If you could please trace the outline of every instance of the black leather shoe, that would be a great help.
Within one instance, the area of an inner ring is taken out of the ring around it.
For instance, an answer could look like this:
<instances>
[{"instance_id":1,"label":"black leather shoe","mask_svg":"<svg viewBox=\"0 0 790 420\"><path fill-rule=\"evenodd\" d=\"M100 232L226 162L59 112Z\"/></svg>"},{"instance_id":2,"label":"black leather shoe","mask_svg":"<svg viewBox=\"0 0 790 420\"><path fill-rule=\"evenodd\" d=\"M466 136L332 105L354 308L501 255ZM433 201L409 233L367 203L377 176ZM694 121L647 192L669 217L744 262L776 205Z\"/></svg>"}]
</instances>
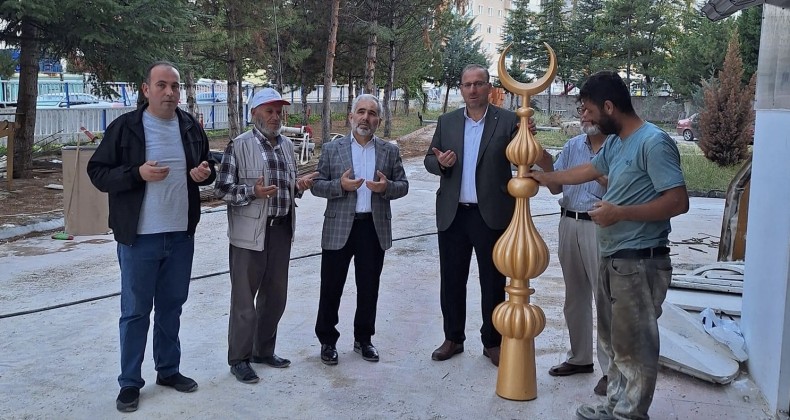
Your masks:
<instances>
[{"instance_id":1,"label":"black leather shoe","mask_svg":"<svg viewBox=\"0 0 790 420\"><path fill-rule=\"evenodd\" d=\"M591 373L594 371L593 364L583 365L576 365L564 362L551 368L550 368L548 373L552 376L568 376L580 373Z\"/></svg>"},{"instance_id":2,"label":"black leather shoe","mask_svg":"<svg viewBox=\"0 0 790 420\"><path fill-rule=\"evenodd\" d=\"M118 411L123 412L133 412L138 409L139 397L140 393L139 388L132 386L126 386L121 388L120 392L116 400L116 407Z\"/></svg>"},{"instance_id":3,"label":"black leather shoe","mask_svg":"<svg viewBox=\"0 0 790 420\"><path fill-rule=\"evenodd\" d=\"M367 361L375 362L379 362L379 355L375 347L370 343L361 343L355 340L354 345L354 352L361 354L363 359Z\"/></svg>"},{"instance_id":4,"label":"black leather shoe","mask_svg":"<svg viewBox=\"0 0 790 420\"><path fill-rule=\"evenodd\" d=\"M443 361L449 359L455 355L464 352L464 347L462 343L456 343L450 340L445 340L442 345L435 350L432 354L432 360Z\"/></svg>"},{"instance_id":5,"label":"black leather shoe","mask_svg":"<svg viewBox=\"0 0 790 420\"><path fill-rule=\"evenodd\" d=\"M264 364L274 368L284 368L288 367L291 363L291 361L280 357L275 354L274 355L263 357L252 356L251 360L253 363Z\"/></svg>"},{"instance_id":6,"label":"black leather shoe","mask_svg":"<svg viewBox=\"0 0 790 420\"><path fill-rule=\"evenodd\" d=\"M162 377L159 373L157 376L156 383L159 385L171 387L175 389L180 392L193 392L198 389L198 385L193 379L186 377L179 373L176 373L167 377Z\"/></svg>"},{"instance_id":7,"label":"black leather shoe","mask_svg":"<svg viewBox=\"0 0 790 420\"><path fill-rule=\"evenodd\" d=\"M235 376L237 380L243 383L252 384L258 383L260 379L254 370L253 370L248 361L243 361L235 364L230 367L230 372Z\"/></svg>"},{"instance_id":8,"label":"black leather shoe","mask_svg":"<svg viewBox=\"0 0 790 420\"><path fill-rule=\"evenodd\" d=\"M335 345L322 344L321 349L321 361L326 365L337 365L338 361L338 354Z\"/></svg>"}]
</instances>

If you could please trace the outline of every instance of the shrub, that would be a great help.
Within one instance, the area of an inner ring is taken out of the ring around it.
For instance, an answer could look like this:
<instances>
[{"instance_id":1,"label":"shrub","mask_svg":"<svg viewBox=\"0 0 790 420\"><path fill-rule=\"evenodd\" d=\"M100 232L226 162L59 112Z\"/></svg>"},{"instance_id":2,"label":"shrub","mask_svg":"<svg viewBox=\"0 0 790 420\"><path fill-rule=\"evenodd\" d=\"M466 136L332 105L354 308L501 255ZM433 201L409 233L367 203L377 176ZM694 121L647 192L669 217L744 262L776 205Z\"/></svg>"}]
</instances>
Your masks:
<instances>
[{"instance_id":1,"label":"shrub","mask_svg":"<svg viewBox=\"0 0 790 420\"><path fill-rule=\"evenodd\" d=\"M719 75L718 81L714 79L703 83L705 108L700 112L699 121L700 135L699 146L706 158L721 166L733 165L744 161L749 155L748 144L751 136L750 129L754 121L753 103L755 84L755 76L746 87L742 85L743 66L739 51L738 35L736 30L732 36L728 46L723 68Z\"/></svg>"}]
</instances>

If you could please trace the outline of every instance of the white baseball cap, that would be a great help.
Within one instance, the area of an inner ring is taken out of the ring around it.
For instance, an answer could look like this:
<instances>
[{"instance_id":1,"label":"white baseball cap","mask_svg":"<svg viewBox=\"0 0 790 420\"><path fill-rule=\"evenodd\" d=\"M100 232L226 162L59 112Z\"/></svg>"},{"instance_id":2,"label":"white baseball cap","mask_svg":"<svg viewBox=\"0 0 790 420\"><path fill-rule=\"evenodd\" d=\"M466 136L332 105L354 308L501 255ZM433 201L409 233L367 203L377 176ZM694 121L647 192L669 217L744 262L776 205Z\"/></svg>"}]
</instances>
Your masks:
<instances>
[{"instance_id":1,"label":"white baseball cap","mask_svg":"<svg viewBox=\"0 0 790 420\"><path fill-rule=\"evenodd\" d=\"M282 98L280 94L275 90L271 88L265 88L255 93L252 99L249 104L251 110L261 105L267 104L271 104L290 105L290 103Z\"/></svg>"}]
</instances>

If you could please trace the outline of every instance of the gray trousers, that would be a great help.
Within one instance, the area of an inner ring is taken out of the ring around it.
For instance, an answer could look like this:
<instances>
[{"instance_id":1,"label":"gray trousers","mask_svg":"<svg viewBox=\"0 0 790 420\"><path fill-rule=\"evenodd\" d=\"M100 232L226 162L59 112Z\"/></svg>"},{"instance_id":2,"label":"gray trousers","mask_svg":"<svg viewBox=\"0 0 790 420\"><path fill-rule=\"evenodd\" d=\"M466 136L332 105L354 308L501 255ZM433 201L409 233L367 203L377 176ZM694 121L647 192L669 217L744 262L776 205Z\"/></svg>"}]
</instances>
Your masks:
<instances>
[{"instance_id":1,"label":"gray trousers","mask_svg":"<svg viewBox=\"0 0 790 420\"><path fill-rule=\"evenodd\" d=\"M649 419L648 410L652 402L657 378L659 351L659 334L657 320L662 312L662 304L666 296L672 273L671 261L668 255L645 259L620 259L605 257L601 263L601 279L598 290L598 340L603 349L612 359L608 374L607 403L615 418L622 419Z\"/></svg>"},{"instance_id":2,"label":"gray trousers","mask_svg":"<svg viewBox=\"0 0 790 420\"><path fill-rule=\"evenodd\" d=\"M598 287L600 257L594 221L580 220L562 216L559 223L559 243L558 254L565 285L565 300L563 309L569 333L570 348L567 354L567 363L575 365L587 365L593 363L593 321L592 300ZM607 373L609 366L609 358L598 343L597 350L597 358L603 374Z\"/></svg>"},{"instance_id":3,"label":"gray trousers","mask_svg":"<svg viewBox=\"0 0 790 420\"><path fill-rule=\"evenodd\" d=\"M248 250L230 245L229 256L231 287L231 297L228 338L228 361L229 365L248 360L252 357L266 357L274 354L278 324L285 309L287 297L288 275L292 233L290 222L268 227L263 251Z\"/></svg>"}]
</instances>

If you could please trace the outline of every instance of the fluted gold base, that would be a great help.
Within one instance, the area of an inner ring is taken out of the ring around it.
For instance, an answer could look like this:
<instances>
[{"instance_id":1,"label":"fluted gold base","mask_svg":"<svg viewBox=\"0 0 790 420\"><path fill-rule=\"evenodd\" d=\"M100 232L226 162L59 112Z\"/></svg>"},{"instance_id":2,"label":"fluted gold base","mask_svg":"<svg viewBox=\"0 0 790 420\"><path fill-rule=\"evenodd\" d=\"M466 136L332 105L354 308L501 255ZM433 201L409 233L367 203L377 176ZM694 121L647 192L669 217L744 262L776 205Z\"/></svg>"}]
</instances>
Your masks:
<instances>
[{"instance_id":1,"label":"fluted gold base","mask_svg":"<svg viewBox=\"0 0 790 420\"><path fill-rule=\"evenodd\" d=\"M503 337L500 358L496 390L497 395L506 399L520 401L534 400L537 396L536 375L534 338L516 339L508 337Z\"/></svg>"}]
</instances>

